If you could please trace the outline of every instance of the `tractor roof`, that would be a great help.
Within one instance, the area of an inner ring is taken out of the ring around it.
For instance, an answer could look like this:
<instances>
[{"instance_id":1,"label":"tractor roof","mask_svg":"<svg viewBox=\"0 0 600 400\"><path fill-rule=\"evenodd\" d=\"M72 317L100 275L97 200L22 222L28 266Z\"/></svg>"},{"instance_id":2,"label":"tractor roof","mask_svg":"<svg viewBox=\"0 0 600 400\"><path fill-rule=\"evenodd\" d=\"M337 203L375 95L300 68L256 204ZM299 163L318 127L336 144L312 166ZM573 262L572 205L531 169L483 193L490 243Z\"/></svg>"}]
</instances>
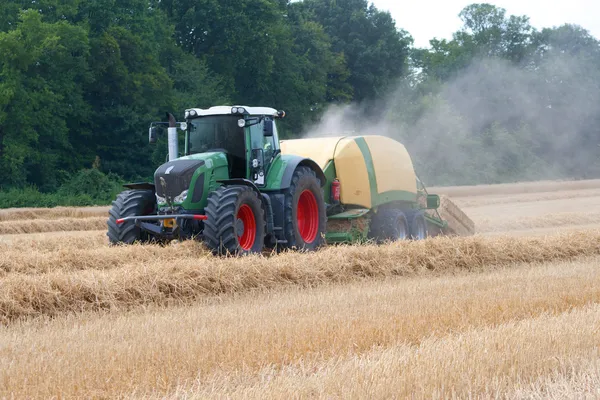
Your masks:
<instances>
[{"instance_id":1,"label":"tractor roof","mask_svg":"<svg viewBox=\"0 0 600 400\"><path fill-rule=\"evenodd\" d=\"M187 112L195 110L198 116L228 115L237 115L237 113L233 113L232 108L244 108L247 114L252 115L262 115L277 116L279 111L269 107L258 107L236 106L216 106L208 109L193 108L185 110L187 115Z\"/></svg>"}]
</instances>

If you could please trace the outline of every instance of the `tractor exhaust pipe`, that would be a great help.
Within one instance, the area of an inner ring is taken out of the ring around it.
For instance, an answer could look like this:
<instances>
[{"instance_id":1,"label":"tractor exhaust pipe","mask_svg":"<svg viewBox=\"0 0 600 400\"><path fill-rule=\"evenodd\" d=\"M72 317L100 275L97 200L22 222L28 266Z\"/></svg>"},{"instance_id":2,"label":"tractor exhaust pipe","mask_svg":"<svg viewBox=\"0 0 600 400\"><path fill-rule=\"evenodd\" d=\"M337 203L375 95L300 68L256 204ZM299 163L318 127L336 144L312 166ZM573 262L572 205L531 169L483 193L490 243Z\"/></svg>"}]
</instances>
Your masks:
<instances>
[{"instance_id":1,"label":"tractor exhaust pipe","mask_svg":"<svg viewBox=\"0 0 600 400\"><path fill-rule=\"evenodd\" d=\"M176 122L175 117L170 113L166 113L169 121L168 134L168 141L169 161L172 161L178 158L179 151L178 150L178 138Z\"/></svg>"}]
</instances>

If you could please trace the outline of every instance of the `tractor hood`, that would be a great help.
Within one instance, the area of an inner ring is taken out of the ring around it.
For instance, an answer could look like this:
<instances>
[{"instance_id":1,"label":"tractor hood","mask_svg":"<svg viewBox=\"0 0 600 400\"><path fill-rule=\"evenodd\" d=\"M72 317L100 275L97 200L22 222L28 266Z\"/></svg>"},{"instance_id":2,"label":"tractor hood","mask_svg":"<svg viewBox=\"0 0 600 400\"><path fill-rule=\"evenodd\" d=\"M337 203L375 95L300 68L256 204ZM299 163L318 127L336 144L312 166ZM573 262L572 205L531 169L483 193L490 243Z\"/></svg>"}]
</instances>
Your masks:
<instances>
[{"instance_id":1,"label":"tractor hood","mask_svg":"<svg viewBox=\"0 0 600 400\"><path fill-rule=\"evenodd\" d=\"M226 155L220 152L212 152L189 155L163 164L156 171L154 176L156 195L159 206L168 204L180 206L186 210L199 212L205 207L208 195L208 190L220 179L228 179L228 165Z\"/></svg>"},{"instance_id":2,"label":"tractor hood","mask_svg":"<svg viewBox=\"0 0 600 400\"><path fill-rule=\"evenodd\" d=\"M176 197L181 195L184 191L189 190L195 172L201 167L205 165L205 161L196 159L178 159L164 164L157 169L154 175L156 194L161 197L173 201Z\"/></svg>"}]
</instances>

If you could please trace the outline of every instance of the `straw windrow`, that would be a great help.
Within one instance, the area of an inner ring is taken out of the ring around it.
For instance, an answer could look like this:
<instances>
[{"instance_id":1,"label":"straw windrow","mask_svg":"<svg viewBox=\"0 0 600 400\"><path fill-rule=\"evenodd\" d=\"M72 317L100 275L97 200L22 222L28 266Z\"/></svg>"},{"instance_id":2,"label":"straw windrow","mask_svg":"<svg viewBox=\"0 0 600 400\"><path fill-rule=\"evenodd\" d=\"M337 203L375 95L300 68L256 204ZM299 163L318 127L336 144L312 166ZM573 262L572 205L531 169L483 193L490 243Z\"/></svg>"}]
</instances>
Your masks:
<instances>
[{"instance_id":1,"label":"straw windrow","mask_svg":"<svg viewBox=\"0 0 600 400\"><path fill-rule=\"evenodd\" d=\"M518 263L538 263L563 260L600 254L600 230L594 230L539 238L482 237L456 238L440 238L424 241L400 243L383 246L364 246L330 247L319 252L305 254L289 253L271 257L216 258L209 256L199 243L189 242L167 248L152 246L136 246L111 249L103 259L101 251L63 248L58 254L49 253L43 256L53 260L49 263L40 262L38 267L32 261L4 259L2 263L5 274L0 283L0 320L7 322L23 317L58 314L91 310L118 310L150 305L166 305L174 303L188 303L203 297L258 290L269 290L279 287L292 285L306 287L328 283L344 283L366 278L451 273L483 270L492 266L509 266ZM16 264L28 262L27 267L21 268Z\"/></svg>"},{"instance_id":2,"label":"straw windrow","mask_svg":"<svg viewBox=\"0 0 600 400\"><path fill-rule=\"evenodd\" d=\"M36 219L51 219L74 218L107 217L108 213L109 207L105 206L99 206L97 207L66 207L44 208L20 208L4 209L0 210L0 221L16 221Z\"/></svg>"},{"instance_id":3,"label":"straw windrow","mask_svg":"<svg viewBox=\"0 0 600 400\"><path fill-rule=\"evenodd\" d=\"M68 218L46 219L33 219L18 221L9 220L0 222L0 235L13 234L43 233L65 231L88 231L106 229L107 217L92 217L88 218Z\"/></svg>"}]
</instances>

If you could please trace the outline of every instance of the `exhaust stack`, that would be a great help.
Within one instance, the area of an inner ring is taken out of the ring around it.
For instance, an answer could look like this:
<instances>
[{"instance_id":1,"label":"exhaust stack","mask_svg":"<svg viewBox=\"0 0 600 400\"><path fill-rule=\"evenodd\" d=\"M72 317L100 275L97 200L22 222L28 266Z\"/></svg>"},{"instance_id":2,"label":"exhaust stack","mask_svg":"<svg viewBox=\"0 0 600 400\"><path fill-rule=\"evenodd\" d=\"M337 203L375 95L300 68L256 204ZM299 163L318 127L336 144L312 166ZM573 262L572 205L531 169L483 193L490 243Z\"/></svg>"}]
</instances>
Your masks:
<instances>
[{"instance_id":1,"label":"exhaust stack","mask_svg":"<svg viewBox=\"0 0 600 400\"><path fill-rule=\"evenodd\" d=\"M168 118L169 122L168 133L168 141L169 161L172 161L178 158L179 151L178 150L178 138L176 122L175 117L171 113L167 113Z\"/></svg>"}]
</instances>

